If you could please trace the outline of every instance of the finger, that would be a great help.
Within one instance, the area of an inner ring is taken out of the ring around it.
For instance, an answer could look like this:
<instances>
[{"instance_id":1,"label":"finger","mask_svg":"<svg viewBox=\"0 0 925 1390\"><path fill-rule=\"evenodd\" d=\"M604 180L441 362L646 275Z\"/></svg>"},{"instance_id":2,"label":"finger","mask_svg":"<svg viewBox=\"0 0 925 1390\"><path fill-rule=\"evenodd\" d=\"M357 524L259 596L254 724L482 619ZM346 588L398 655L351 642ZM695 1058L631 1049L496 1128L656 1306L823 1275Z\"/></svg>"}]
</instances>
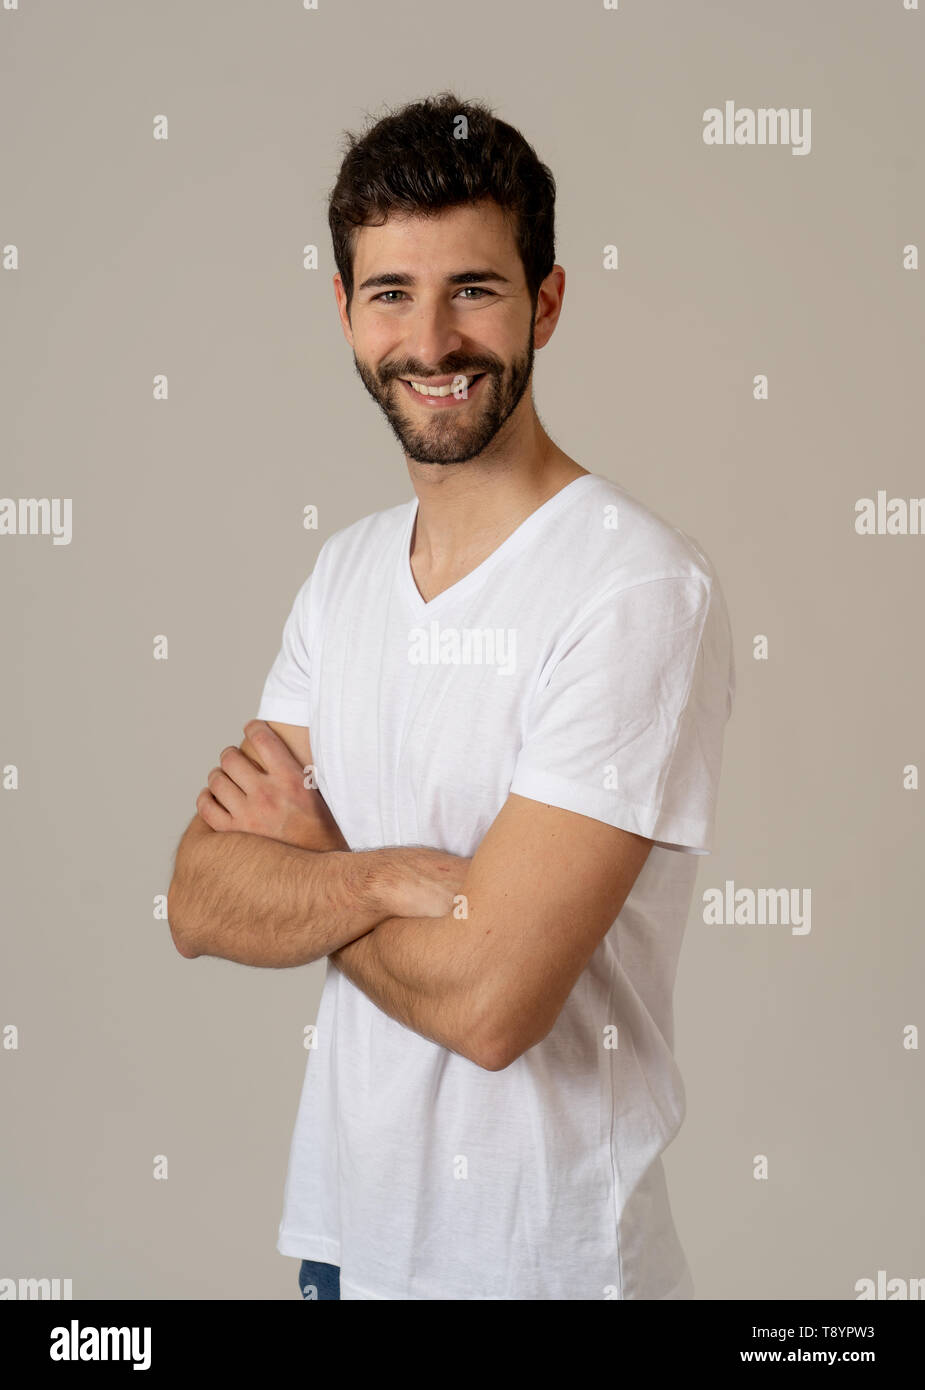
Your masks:
<instances>
[{"instance_id":1,"label":"finger","mask_svg":"<svg viewBox=\"0 0 925 1390\"><path fill-rule=\"evenodd\" d=\"M266 721L255 719L248 722L244 727L244 732L259 756L262 764L268 773L289 770L295 764L301 768L284 742L269 726Z\"/></svg>"},{"instance_id":2,"label":"finger","mask_svg":"<svg viewBox=\"0 0 925 1390\"><path fill-rule=\"evenodd\" d=\"M232 828L234 822L232 816L217 802L208 788L204 788L197 797L196 808L200 816L213 831L224 831Z\"/></svg>"},{"instance_id":3,"label":"finger","mask_svg":"<svg viewBox=\"0 0 925 1390\"><path fill-rule=\"evenodd\" d=\"M215 800L227 811L233 815L240 815L243 810L246 799L244 792L219 768L215 768L210 771L207 781L207 785Z\"/></svg>"},{"instance_id":4,"label":"finger","mask_svg":"<svg viewBox=\"0 0 925 1390\"><path fill-rule=\"evenodd\" d=\"M239 749L233 746L229 746L223 750L220 756L220 766L222 770L244 793L251 793L256 790L257 782L261 773L247 755Z\"/></svg>"},{"instance_id":5,"label":"finger","mask_svg":"<svg viewBox=\"0 0 925 1390\"><path fill-rule=\"evenodd\" d=\"M266 771L262 765L255 749L249 738L245 735L244 739L241 745L240 751L251 760L260 772Z\"/></svg>"}]
</instances>

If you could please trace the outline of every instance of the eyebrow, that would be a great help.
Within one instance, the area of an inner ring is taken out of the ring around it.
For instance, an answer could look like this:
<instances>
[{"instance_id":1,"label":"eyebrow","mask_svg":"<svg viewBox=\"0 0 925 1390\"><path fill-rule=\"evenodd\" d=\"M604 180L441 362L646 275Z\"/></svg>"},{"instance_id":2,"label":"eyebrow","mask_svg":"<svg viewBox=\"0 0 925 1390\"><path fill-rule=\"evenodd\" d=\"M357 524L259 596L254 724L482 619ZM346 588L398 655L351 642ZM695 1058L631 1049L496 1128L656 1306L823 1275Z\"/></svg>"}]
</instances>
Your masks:
<instances>
[{"instance_id":1,"label":"eyebrow","mask_svg":"<svg viewBox=\"0 0 925 1390\"><path fill-rule=\"evenodd\" d=\"M476 269L463 271L445 276L446 285L464 285L489 281L507 285L511 283L509 279L493 269ZM414 286L417 282L416 278L410 274L398 272L381 272L366 279L357 287L359 291L369 288Z\"/></svg>"}]
</instances>

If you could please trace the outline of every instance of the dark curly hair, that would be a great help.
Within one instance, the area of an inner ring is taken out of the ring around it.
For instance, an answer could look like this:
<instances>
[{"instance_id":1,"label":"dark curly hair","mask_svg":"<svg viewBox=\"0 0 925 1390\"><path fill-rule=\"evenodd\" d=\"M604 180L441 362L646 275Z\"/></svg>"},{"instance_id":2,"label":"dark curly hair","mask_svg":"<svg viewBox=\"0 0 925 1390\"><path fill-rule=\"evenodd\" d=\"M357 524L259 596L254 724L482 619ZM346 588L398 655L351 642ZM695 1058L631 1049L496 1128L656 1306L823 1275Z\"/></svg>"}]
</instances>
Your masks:
<instances>
[{"instance_id":1,"label":"dark curly hair","mask_svg":"<svg viewBox=\"0 0 925 1390\"><path fill-rule=\"evenodd\" d=\"M535 310L539 286L555 265L555 181L549 168L541 162L533 148L515 128L494 116L489 107L478 101L463 101L450 91L406 105L376 121L361 137L346 133L346 151L329 202L328 219L336 262L347 297L348 316L353 294L353 253L357 227L383 224L392 212L423 215L485 199L493 199L509 218L524 269L527 286ZM465 138L457 138L460 117L466 118Z\"/></svg>"}]
</instances>

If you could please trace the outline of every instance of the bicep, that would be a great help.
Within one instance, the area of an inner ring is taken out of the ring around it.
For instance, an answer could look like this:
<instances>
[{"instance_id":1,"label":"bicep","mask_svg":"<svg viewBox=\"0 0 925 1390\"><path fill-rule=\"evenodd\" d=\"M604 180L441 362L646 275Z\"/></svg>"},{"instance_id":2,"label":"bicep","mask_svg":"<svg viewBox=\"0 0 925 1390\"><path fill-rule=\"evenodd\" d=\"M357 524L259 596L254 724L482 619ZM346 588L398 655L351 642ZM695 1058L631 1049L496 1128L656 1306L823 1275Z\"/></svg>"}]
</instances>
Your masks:
<instances>
[{"instance_id":1,"label":"bicep","mask_svg":"<svg viewBox=\"0 0 925 1390\"><path fill-rule=\"evenodd\" d=\"M471 939L492 979L498 1035L515 1036L521 1051L541 1040L550 1030L576 981L618 915L653 845L650 839L590 817L511 793L474 854L464 887Z\"/></svg>"}]
</instances>

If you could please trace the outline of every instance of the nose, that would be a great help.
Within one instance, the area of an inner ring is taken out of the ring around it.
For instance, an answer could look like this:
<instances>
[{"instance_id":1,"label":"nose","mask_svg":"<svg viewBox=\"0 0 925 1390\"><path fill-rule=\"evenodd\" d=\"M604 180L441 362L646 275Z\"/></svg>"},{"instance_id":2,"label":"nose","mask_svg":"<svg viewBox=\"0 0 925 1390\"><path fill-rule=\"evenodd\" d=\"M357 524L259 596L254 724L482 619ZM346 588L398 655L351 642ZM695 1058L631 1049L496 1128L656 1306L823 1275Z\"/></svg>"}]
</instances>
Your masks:
<instances>
[{"instance_id":1,"label":"nose","mask_svg":"<svg viewBox=\"0 0 925 1390\"><path fill-rule=\"evenodd\" d=\"M421 300L413 312L405 321L408 330L402 345L405 355L419 364L421 368L431 371L438 368L447 355L458 352L463 342L463 336L454 322L454 310L446 302L439 298L430 302Z\"/></svg>"}]
</instances>

